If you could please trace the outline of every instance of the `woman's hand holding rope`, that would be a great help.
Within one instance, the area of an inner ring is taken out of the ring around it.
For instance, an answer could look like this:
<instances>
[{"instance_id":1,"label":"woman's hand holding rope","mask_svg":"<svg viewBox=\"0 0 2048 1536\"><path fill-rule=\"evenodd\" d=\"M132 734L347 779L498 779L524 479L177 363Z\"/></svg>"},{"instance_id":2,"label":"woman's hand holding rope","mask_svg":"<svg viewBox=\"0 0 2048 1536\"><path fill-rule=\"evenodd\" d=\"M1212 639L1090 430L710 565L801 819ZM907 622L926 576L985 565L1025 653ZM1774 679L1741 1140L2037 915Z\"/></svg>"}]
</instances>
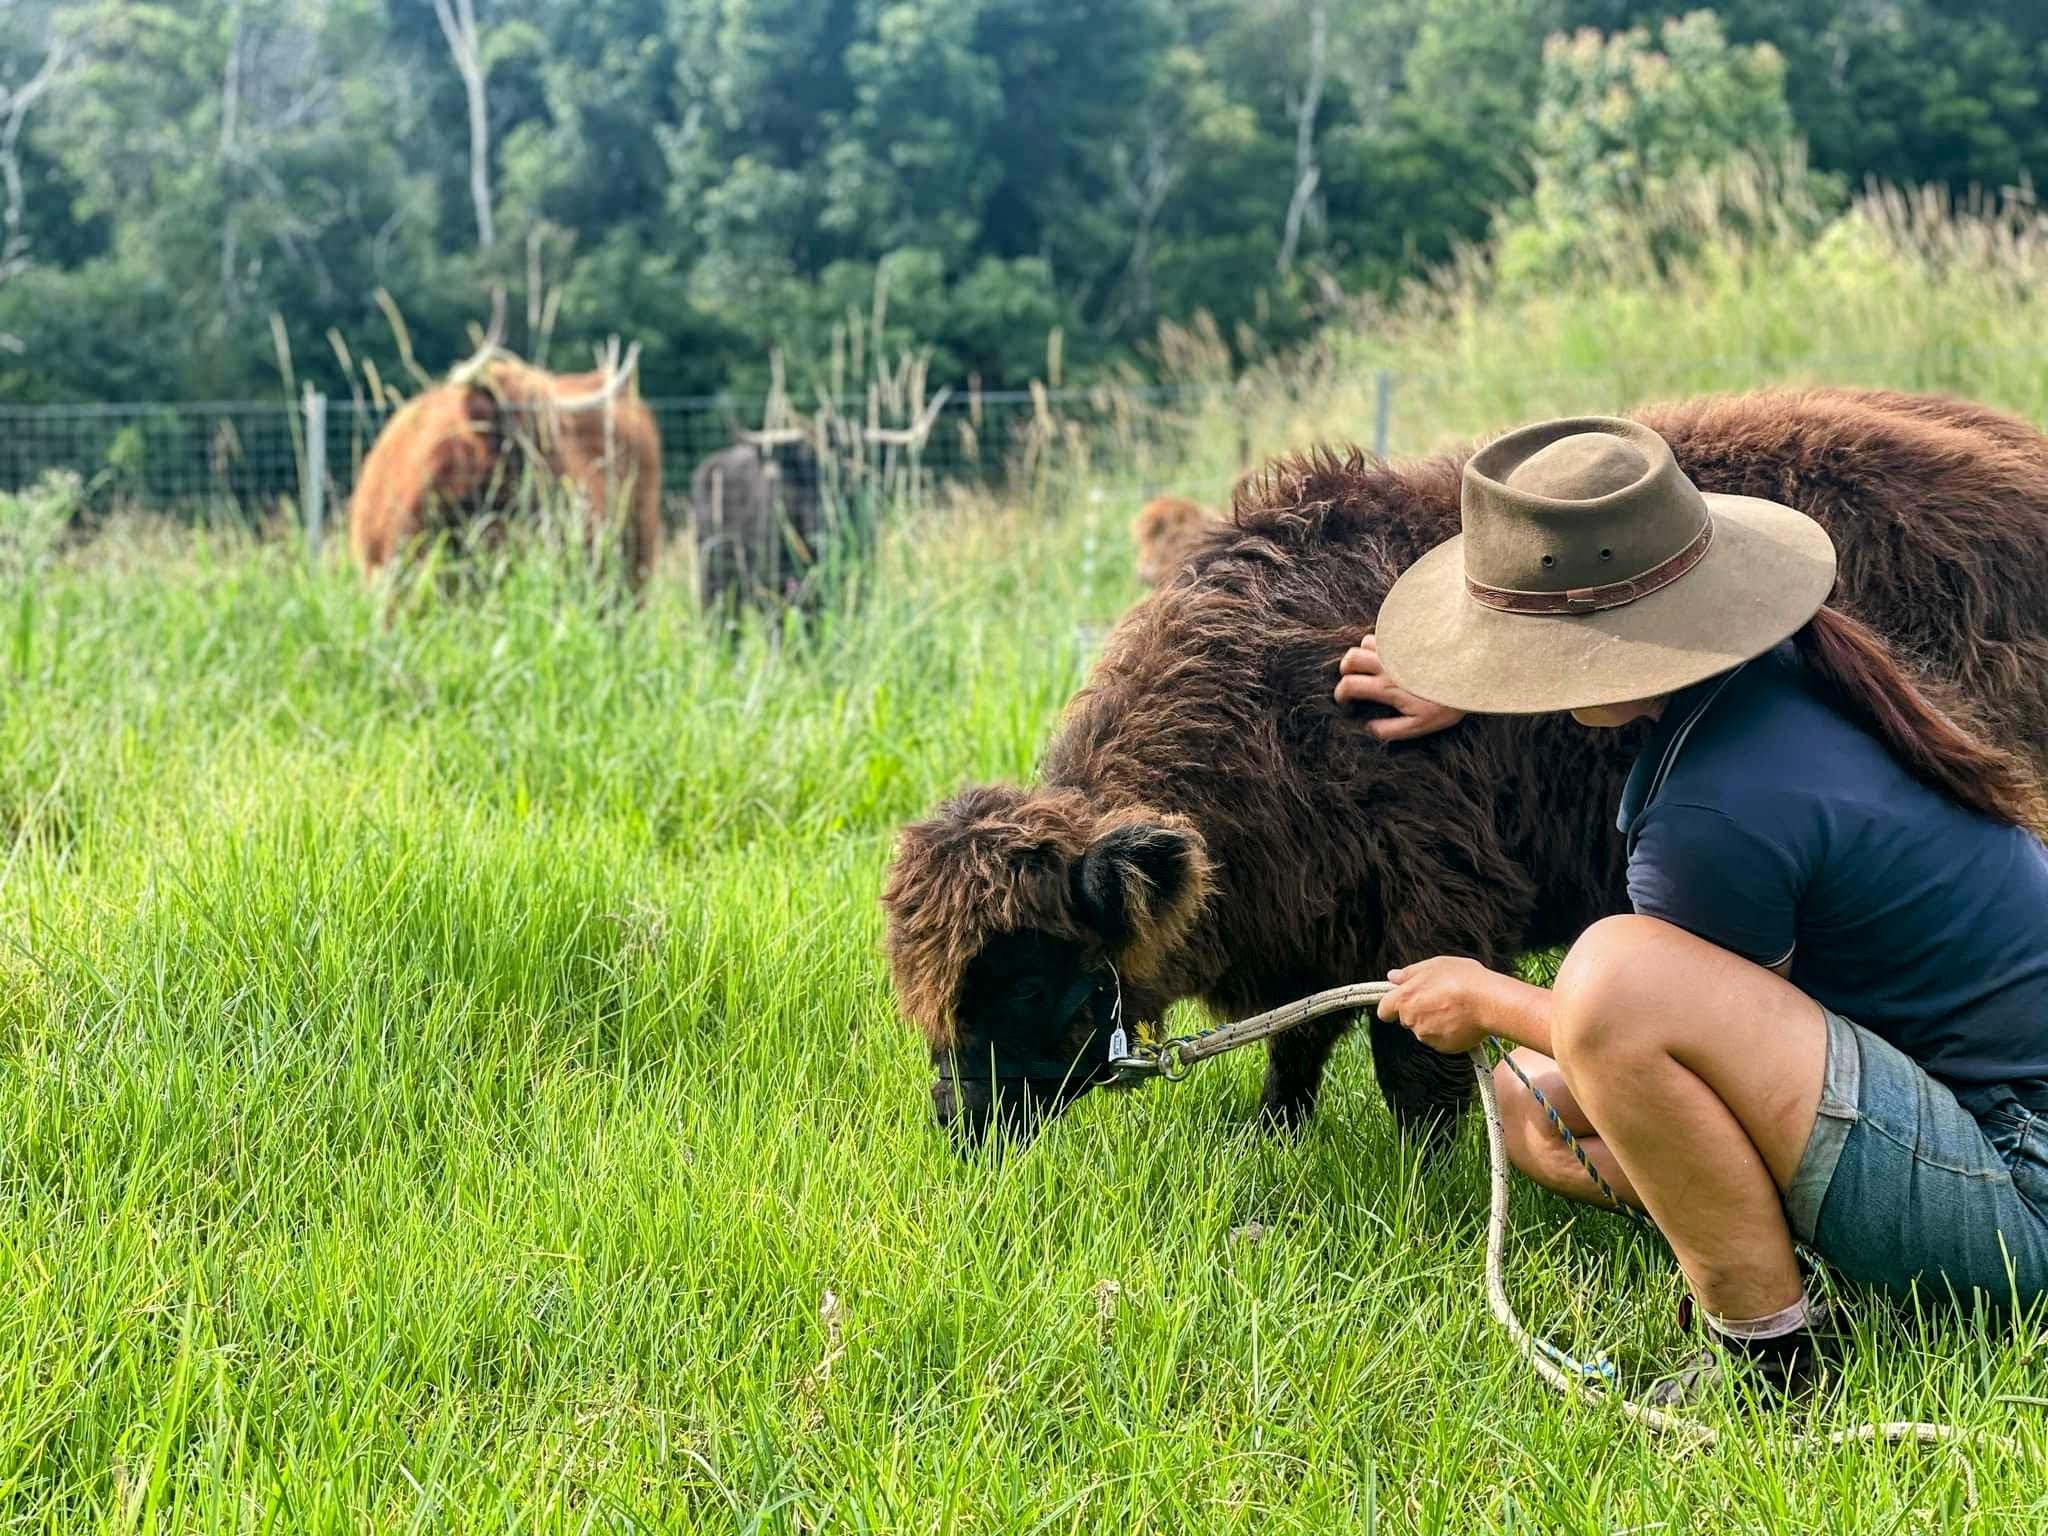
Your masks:
<instances>
[{"instance_id":1,"label":"woman's hand holding rope","mask_svg":"<svg viewBox=\"0 0 2048 1536\"><path fill-rule=\"evenodd\" d=\"M1550 993L1515 978L1492 970L1466 957L1440 956L1389 971L1388 979L1394 988L1377 1006L1378 1017L1408 1029L1421 1043L1445 1054L1462 1054L1475 1049L1491 1035L1550 1054Z\"/></svg>"}]
</instances>

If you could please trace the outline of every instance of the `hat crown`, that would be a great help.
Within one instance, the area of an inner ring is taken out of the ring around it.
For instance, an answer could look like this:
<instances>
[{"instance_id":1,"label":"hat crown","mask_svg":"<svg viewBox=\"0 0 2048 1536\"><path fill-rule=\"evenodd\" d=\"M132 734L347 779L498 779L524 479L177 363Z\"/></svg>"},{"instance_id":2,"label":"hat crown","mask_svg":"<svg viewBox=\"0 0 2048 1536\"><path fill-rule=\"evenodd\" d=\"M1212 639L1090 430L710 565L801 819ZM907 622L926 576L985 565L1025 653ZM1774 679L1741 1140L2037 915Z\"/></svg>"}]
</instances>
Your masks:
<instances>
[{"instance_id":1,"label":"hat crown","mask_svg":"<svg viewBox=\"0 0 2048 1536\"><path fill-rule=\"evenodd\" d=\"M1643 479L1651 467L1641 450L1627 440L1604 432L1578 432L1561 437L1533 453L1507 473L1504 484L1525 494L1563 500L1596 499L1624 489Z\"/></svg>"},{"instance_id":2,"label":"hat crown","mask_svg":"<svg viewBox=\"0 0 2048 1536\"><path fill-rule=\"evenodd\" d=\"M1374 627L1385 675L1414 695L1463 710L1519 715L1657 698L1736 667L1791 636L1826 602L1837 572L1833 546L1820 523L1792 506L1726 491L1701 493L1681 472L1670 445L1652 429L1619 418L1580 417L1518 429L1473 453L1463 470L1463 534L1424 553L1396 579L1380 607ZM1691 442L1713 441L1713 407L1661 407L1656 418L1679 423Z\"/></svg>"},{"instance_id":3,"label":"hat crown","mask_svg":"<svg viewBox=\"0 0 2048 1536\"><path fill-rule=\"evenodd\" d=\"M1507 434L1476 453L1464 469L1461 500L1465 575L1474 587L1510 593L1558 595L1613 588L1665 570L1710 530L1706 501L1679 468L1663 437L1638 423L1619 418L1585 417L1542 423Z\"/></svg>"}]
</instances>

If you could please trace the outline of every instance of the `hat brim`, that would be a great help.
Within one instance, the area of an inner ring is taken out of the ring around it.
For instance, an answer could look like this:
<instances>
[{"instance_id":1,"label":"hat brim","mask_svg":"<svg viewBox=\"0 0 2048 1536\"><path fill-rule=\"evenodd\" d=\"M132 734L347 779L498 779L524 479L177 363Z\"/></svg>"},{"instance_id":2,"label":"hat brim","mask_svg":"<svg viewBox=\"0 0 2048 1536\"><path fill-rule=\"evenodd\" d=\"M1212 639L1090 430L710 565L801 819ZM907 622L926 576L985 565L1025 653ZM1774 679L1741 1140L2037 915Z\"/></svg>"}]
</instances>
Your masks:
<instances>
[{"instance_id":1,"label":"hat brim","mask_svg":"<svg viewBox=\"0 0 2048 1536\"><path fill-rule=\"evenodd\" d=\"M1832 542L1818 523L1795 509L1757 498L1708 493L1704 498L1716 525L1707 554L1678 581L1624 606L1580 615L1530 615L1501 612L1475 601L1465 589L1461 535L1426 553L1397 580L1380 610L1376 631L1380 658L1388 676L1411 694L1472 713L1536 714L1655 698L1714 676L1763 653L1798 630L1825 603L1835 584L1836 562Z\"/></svg>"}]
</instances>

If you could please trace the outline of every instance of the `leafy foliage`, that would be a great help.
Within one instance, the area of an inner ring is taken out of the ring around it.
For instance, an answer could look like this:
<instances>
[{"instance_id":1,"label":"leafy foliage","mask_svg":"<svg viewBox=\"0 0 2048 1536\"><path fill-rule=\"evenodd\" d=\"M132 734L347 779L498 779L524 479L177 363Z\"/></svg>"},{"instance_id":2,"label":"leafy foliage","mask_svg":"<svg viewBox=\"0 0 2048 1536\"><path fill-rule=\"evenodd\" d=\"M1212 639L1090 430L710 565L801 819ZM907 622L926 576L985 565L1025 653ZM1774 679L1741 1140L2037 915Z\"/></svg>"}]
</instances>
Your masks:
<instances>
[{"instance_id":1,"label":"leafy foliage","mask_svg":"<svg viewBox=\"0 0 2048 1536\"><path fill-rule=\"evenodd\" d=\"M1051 332L1074 375L1145 359L1162 323L1208 314L1240 358L1297 341L1359 294L1384 294L1490 232L1495 210L1514 202L1523 265L1552 271L1584 236L1700 166L1808 142L1814 168L1855 186L1866 177L2002 190L2048 166L2048 12L2023 0L1722 0L1716 21L1648 0L476 0L485 101L483 166L497 238L478 249L468 97L432 5L415 0L18 0L0 9L0 161L7 225L0 275L0 397L16 400L270 395L280 382L270 317L284 317L296 374L341 387L330 331L391 379L405 376L375 294L395 295L427 368L460 354L494 284L511 290L515 346L576 362L608 331L638 336L653 394L759 389L779 348L799 390L814 385L857 312L870 345L930 347L934 377L1016 386L1043 369Z\"/></svg>"},{"instance_id":2,"label":"leafy foliage","mask_svg":"<svg viewBox=\"0 0 2048 1536\"><path fill-rule=\"evenodd\" d=\"M1535 183L1531 197L1509 214L1500 259L1508 278L1554 277L1589 253L1614 247L1617 235L1631 234L1624 245L1667 258L1689 248L1687 225L1697 221L1669 216L1674 194L1712 185L1713 175L1754 162L1774 167L1797 163L1798 135L1786 98L1784 58L1768 43L1730 46L1711 12L1703 12L1606 36L1590 29L1554 37L1546 44L1533 148Z\"/></svg>"}]
</instances>

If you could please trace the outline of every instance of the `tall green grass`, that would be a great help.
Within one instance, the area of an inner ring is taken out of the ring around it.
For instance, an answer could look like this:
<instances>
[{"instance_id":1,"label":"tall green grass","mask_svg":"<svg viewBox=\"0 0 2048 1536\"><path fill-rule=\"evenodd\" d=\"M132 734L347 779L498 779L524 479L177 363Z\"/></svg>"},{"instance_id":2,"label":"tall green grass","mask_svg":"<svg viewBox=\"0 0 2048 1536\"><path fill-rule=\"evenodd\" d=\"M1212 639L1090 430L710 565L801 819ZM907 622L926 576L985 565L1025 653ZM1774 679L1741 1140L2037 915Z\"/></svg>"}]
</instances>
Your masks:
<instances>
[{"instance_id":1,"label":"tall green grass","mask_svg":"<svg viewBox=\"0 0 2048 1536\"><path fill-rule=\"evenodd\" d=\"M0 1524L33 1530L1496 1531L2038 1530L2048 1516L2043 1339L1971 1320L1858 1306L1846 1380L1787 1424L1722 1404L1723 1448L1685 1457L1537 1385L1487 1320L1480 1282L1484 1173L1471 1137L1442 1166L1419 1167L1394 1139L1360 1048L1341 1052L1319 1119L1298 1143L1254 1128L1255 1062L1224 1061L1179 1088L1088 1101L1021 1157L962 1161L930 1127L922 1050L892 1015L874 900L893 828L966 779L1023 776L1087 664L1089 636L1132 598L1122 529L1140 487L1101 453L1027 505L935 507L893 530L863 600L812 635L757 626L726 646L694 615L675 571L629 612L535 560L461 600L418 602L388 623L348 572L285 541L130 524L70 553L23 539L0 601L0 1329ZM1519 1192L1510 1283L1532 1322L1639 1375L1683 1356L1668 1257L1618 1220ZM1743 298L1741 272L1683 278L1740 335L1646 304L1625 332L1626 293L1501 301L1526 362L1585 326L1584 362L1715 338L1764 358L1794 316ZM1323 432L1362 436L1345 380L1397 342L1419 363L1431 334L1421 319L1254 380L1239 397L1264 451ZM1517 385L1474 311L1472 389L1412 426L1415 438L1583 404L1588 384ZM2013 1434L2021 1450L1791 1449L1792 1427L1938 1416ZM1963 348L1959 388L2024 405L2019 379ZM1222 425L1193 420L1184 463L1230 470ZM1905 304L1918 279L1884 268L1870 290Z\"/></svg>"},{"instance_id":2,"label":"tall green grass","mask_svg":"<svg viewBox=\"0 0 2048 1536\"><path fill-rule=\"evenodd\" d=\"M1390 376L1389 447L1395 455L1425 453L1541 415L1621 411L1644 402L1786 382L1958 392L2048 422L2048 216L2029 202L1956 204L1937 190L1873 189L1830 218L1771 173L1739 168L1708 183L1680 187L1649 227L1692 230L1693 257L1680 264L1621 232L1584 251L1577 274L1548 283L1505 284L1488 249L1476 250L1390 304L1367 304L1336 322L1310 350L1265 360L1232 378L1223 339L1199 325L1164 333L1161 360L1169 370L1214 392L1187 409L1194 427L1180 481L1218 501L1238 470L1240 442L1258 451L1319 441L1372 443L1381 372ZM1238 348L1257 355L1257 337L1243 336Z\"/></svg>"}]
</instances>

